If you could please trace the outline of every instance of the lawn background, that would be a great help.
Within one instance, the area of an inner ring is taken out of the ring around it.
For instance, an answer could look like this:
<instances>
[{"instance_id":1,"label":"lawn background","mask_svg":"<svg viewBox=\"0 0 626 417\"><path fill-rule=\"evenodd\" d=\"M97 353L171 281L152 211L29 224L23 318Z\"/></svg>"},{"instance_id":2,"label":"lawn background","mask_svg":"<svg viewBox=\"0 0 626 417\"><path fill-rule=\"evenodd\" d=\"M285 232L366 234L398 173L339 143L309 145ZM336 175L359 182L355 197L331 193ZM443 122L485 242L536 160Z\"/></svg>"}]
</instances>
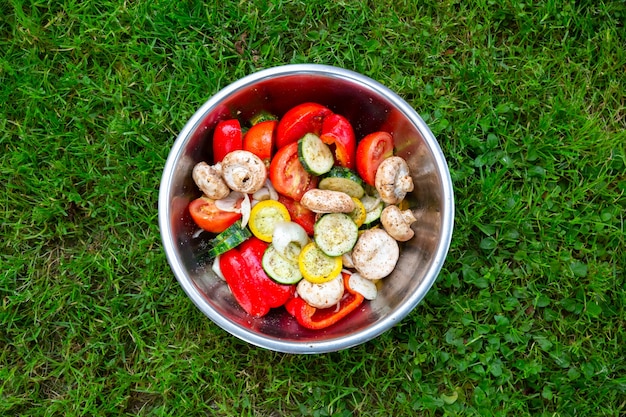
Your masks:
<instances>
[{"instance_id":1,"label":"lawn background","mask_svg":"<svg viewBox=\"0 0 626 417\"><path fill-rule=\"evenodd\" d=\"M262 416L304 415L325 416L379 415L470 416L617 416L626 414L625 244L626 172L626 3L622 1L359 1L52 1L0 0L0 170L5 191L0 197L0 415L59 416L131 415L170 416L223 415ZM195 110L220 88L254 71L282 64L307 62L329 64L362 72L398 92L423 116L438 138L451 168L457 206L453 242L444 268L426 299L401 323L374 340L349 350L314 356L296 356L263 350L239 341L210 322L191 303L173 277L162 250L157 222L158 188L164 162L178 132Z\"/></svg>"}]
</instances>

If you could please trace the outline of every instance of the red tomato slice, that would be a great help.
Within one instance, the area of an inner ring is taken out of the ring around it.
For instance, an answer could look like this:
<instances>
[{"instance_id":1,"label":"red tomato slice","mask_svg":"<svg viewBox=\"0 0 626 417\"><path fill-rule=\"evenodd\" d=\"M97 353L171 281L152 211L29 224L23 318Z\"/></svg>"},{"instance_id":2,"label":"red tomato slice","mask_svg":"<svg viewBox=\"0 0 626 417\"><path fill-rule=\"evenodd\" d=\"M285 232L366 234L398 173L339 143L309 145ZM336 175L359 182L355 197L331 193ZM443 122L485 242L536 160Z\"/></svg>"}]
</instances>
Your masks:
<instances>
[{"instance_id":1,"label":"red tomato slice","mask_svg":"<svg viewBox=\"0 0 626 417\"><path fill-rule=\"evenodd\" d=\"M221 162L225 155L235 150L239 150L243 149L243 141L240 123L237 119L229 119L218 123L213 134L213 144L212 142L213 149L214 163Z\"/></svg>"},{"instance_id":2,"label":"red tomato slice","mask_svg":"<svg viewBox=\"0 0 626 417\"><path fill-rule=\"evenodd\" d=\"M278 123L276 120L268 120L254 125L247 131L243 138L243 149L251 152L263 160L267 162L271 159L275 143L275 130Z\"/></svg>"},{"instance_id":3,"label":"red tomato slice","mask_svg":"<svg viewBox=\"0 0 626 417\"><path fill-rule=\"evenodd\" d=\"M306 232L309 236L313 236L314 232L314 227L316 215L314 212L305 207L297 201L296 201L279 193L279 197L278 201L286 207L290 215L292 221L300 225Z\"/></svg>"},{"instance_id":4,"label":"red tomato slice","mask_svg":"<svg viewBox=\"0 0 626 417\"><path fill-rule=\"evenodd\" d=\"M353 170L355 166L355 159L356 141L353 129L349 121L344 116L337 114L332 114L324 118L320 137L324 143L334 146L335 159L339 165Z\"/></svg>"},{"instance_id":5,"label":"red tomato slice","mask_svg":"<svg viewBox=\"0 0 626 417\"><path fill-rule=\"evenodd\" d=\"M237 213L223 211L216 207L215 201L206 197L199 197L191 202L189 206L189 211L194 222L201 228L206 231L213 233L221 233L243 216L241 214Z\"/></svg>"},{"instance_id":6,"label":"red tomato slice","mask_svg":"<svg viewBox=\"0 0 626 417\"><path fill-rule=\"evenodd\" d=\"M370 134L364 137L359 143L356 150L356 168L357 172L366 183L375 187L375 178L377 169L383 160L393 155L394 144L392 135L388 132L379 131Z\"/></svg>"},{"instance_id":7,"label":"red tomato slice","mask_svg":"<svg viewBox=\"0 0 626 417\"><path fill-rule=\"evenodd\" d=\"M333 114L331 110L317 103L308 102L296 106L287 111L278 124L276 134L276 145L278 149L297 141L307 133L314 133L320 136L324 117Z\"/></svg>"},{"instance_id":8,"label":"red tomato slice","mask_svg":"<svg viewBox=\"0 0 626 417\"><path fill-rule=\"evenodd\" d=\"M298 142L293 142L279 149L272 160L269 169L269 177L273 185L277 192L293 199L299 201L307 190L317 185L317 178L308 173L301 164L298 157Z\"/></svg>"}]
</instances>

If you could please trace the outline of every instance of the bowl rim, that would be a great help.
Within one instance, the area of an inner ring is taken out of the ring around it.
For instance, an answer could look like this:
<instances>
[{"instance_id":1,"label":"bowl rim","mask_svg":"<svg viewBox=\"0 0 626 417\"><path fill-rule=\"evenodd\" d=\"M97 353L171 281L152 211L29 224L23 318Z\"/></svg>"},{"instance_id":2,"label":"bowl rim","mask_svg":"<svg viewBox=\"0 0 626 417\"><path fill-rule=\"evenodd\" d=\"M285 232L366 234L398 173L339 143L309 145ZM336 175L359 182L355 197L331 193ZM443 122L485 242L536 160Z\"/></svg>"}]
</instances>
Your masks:
<instances>
[{"instance_id":1,"label":"bowl rim","mask_svg":"<svg viewBox=\"0 0 626 417\"><path fill-rule=\"evenodd\" d=\"M333 352L353 347L373 339L397 324L409 314L423 299L434 283L444 263L451 243L454 221L454 193L448 165L438 142L431 130L414 108L392 90L367 76L348 69L322 64L289 64L260 70L250 74L224 87L208 99L191 117L177 136L167 158L159 188L158 211L158 220L162 243L171 269L180 285L199 310L221 328L236 337L253 345L275 351L286 353L302 353L309 354ZM383 96L411 121L422 135L432 153L440 176L442 188L441 237L434 254L431 266L424 276L422 285L393 311L373 324L352 334L320 341L288 341L266 335L262 336L225 318L207 302L201 302L205 297L188 276L176 253L171 224L170 190L176 164L181 157L191 136L206 115L226 98L249 85L264 79L292 75L294 74L311 74L334 78L342 78L352 83L361 84Z\"/></svg>"}]
</instances>

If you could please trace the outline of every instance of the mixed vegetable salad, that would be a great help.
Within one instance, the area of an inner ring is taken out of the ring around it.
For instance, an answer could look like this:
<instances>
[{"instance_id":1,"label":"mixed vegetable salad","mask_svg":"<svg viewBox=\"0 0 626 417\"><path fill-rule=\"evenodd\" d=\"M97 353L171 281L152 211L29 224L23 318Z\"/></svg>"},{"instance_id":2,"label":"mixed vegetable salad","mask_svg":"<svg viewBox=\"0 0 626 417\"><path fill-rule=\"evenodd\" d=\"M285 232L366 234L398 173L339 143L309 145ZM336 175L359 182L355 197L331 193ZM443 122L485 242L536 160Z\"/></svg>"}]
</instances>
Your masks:
<instances>
[{"instance_id":1,"label":"mixed vegetable salad","mask_svg":"<svg viewBox=\"0 0 626 417\"><path fill-rule=\"evenodd\" d=\"M392 272L399 258L400 243L413 237L411 225L416 220L404 197L414 189L407 162L394 154L394 142L391 133L380 131L368 134L358 142L350 122L343 116L318 103L308 102L293 107L279 119L264 113L251 122L251 127L245 131L237 119L221 121L215 128L212 144L214 161L197 163L193 170L193 179L203 195L190 203L189 210L194 221L202 230L215 234L209 243L209 254L213 259L213 269L228 285L235 299L248 314L260 318L274 308L283 307L303 326L310 329L322 329L332 325L358 308L364 301L376 299L379 281Z\"/></svg>"}]
</instances>

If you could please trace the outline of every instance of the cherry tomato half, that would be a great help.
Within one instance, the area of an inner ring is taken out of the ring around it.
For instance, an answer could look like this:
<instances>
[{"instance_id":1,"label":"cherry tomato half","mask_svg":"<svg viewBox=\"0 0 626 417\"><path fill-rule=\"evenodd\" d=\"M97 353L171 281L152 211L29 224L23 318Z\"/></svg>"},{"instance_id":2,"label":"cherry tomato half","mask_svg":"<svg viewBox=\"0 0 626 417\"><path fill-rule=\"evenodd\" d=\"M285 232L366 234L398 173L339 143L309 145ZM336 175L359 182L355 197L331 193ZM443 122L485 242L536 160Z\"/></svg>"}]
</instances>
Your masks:
<instances>
[{"instance_id":1,"label":"cherry tomato half","mask_svg":"<svg viewBox=\"0 0 626 417\"><path fill-rule=\"evenodd\" d=\"M340 165L353 170L355 166L355 159L356 141L354 132L351 124L344 116L337 114L331 114L324 118L320 137L323 142L334 147L335 160Z\"/></svg>"},{"instance_id":2,"label":"cherry tomato half","mask_svg":"<svg viewBox=\"0 0 626 417\"><path fill-rule=\"evenodd\" d=\"M273 153L275 145L275 130L278 123L276 120L267 120L254 125L247 131L243 138L243 149L251 152L266 162L269 162Z\"/></svg>"},{"instance_id":3,"label":"cherry tomato half","mask_svg":"<svg viewBox=\"0 0 626 417\"><path fill-rule=\"evenodd\" d=\"M316 214L312 211L302 205L301 203L279 193L279 197L278 201L284 205L289 213L292 221L300 225L306 232L309 236L313 236Z\"/></svg>"},{"instance_id":4,"label":"cherry tomato half","mask_svg":"<svg viewBox=\"0 0 626 417\"><path fill-rule=\"evenodd\" d=\"M308 189L313 188L317 185L317 178L308 173L304 168L298 158L298 142L293 142L279 149L276 153L271 162L269 170L269 177L273 185L277 192L298 201L302 198L302 196Z\"/></svg>"},{"instance_id":5,"label":"cherry tomato half","mask_svg":"<svg viewBox=\"0 0 626 417\"><path fill-rule=\"evenodd\" d=\"M297 141L307 133L314 133L319 136L321 132L324 117L332 114L332 111L326 107L317 103L307 102L289 109L280 120L277 127L276 136L276 142L277 150L293 142Z\"/></svg>"},{"instance_id":6,"label":"cherry tomato half","mask_svg":"<svg viewBox=\"0 0 626 417\"><path fill-rule=\"evenodd\" d=\"M393 155L393 151L394 147L393 138L389 132L378 131L365 136L358 144L356 152L356 168L357 172L366 183L375 187L375 178L377 169L383 160Z\"/></svg>"},{"instance_id":7,"label":"cherry tomato half","mask_svg":"<svg viewBox=\"0 0 626 417\"><path fill-rule=\"evenodd\" d=\"M189 206L189 212L196 225L206 231L213 233L221 233L243 216L238 213L223 211L216 207L215 201L206 197L199 197L191 202Z\"/></svg>"},{"instance_id":8,"label":"cherry tomato half","mask_svg":"<svg viewBox=\"0 0 626 417\"><path fill-rule=\"evenodd\" d=\"M214 163L221 162L225 155L235 150L239 150L243 149L243 140L240 122L236 119L229 119L218 123L215 129L213 137L213 144L212 142L213 149Z\"/></svg>"}]
</instances>

